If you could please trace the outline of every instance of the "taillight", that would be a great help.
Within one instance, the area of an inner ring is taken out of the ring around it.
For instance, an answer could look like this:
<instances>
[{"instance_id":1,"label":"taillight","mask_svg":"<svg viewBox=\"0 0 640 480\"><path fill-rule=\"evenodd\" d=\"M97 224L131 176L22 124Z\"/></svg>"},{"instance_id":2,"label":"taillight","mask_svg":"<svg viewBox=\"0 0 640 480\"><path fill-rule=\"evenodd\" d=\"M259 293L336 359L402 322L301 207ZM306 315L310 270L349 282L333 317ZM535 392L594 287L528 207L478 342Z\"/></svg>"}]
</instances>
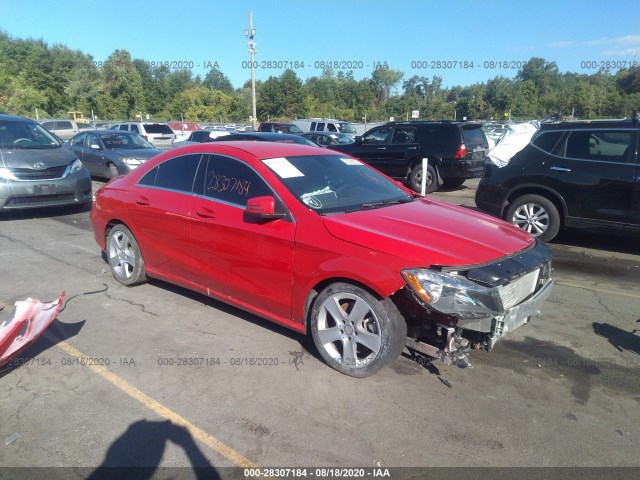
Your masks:
<instances>
[{"instance_id":1,"label":"taillight","mask_svg":"<svg viewBox=\"0 0 640 480\"><path fill-rule=\"evenodd\" d=\"M456 153L454 156L455 159L462 159L466 157L466 153L467 153L465 144L461 143L463 144L460 144Z\"/></svg>"}]
</instances>

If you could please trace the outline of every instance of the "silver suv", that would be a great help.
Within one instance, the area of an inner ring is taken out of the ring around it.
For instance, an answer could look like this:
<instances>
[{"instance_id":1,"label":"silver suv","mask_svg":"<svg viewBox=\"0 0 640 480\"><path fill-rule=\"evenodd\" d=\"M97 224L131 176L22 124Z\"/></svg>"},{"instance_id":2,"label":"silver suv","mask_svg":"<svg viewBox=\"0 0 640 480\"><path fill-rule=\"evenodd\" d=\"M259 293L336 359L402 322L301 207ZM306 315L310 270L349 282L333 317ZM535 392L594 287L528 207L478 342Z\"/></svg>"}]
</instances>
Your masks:
<instances>
[{"instance_id":1,"label":"silver suv","mask_svg":"<svg viewBox=\"0 0 640 480\"><path fill-rule=\"evenodd\" d=\"M176 138L176 134L166 123L146 122L123 122L112 126L110 130L122 130L137 133L150 143L155 147L161 149L171 149Z\"/></svg>"}]
</instances>

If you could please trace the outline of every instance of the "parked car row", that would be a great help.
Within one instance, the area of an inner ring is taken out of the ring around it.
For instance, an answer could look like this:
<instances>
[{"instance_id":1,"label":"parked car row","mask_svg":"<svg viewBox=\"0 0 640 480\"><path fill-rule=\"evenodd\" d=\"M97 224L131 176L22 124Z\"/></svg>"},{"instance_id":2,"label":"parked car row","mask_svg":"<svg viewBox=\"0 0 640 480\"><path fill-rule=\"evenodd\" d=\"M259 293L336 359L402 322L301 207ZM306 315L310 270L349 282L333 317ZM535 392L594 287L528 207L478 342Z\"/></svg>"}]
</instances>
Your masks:
<instances>
[{"instance_id":1,"label":"parked car row","mask_svg":"<svg viewBox=\"0 0 640 480\"><path fill-rule=\"evenodd\" d=\"M127 173L160 152L144 136L164 147L220 141L269 141L318 145L351 155L393 178L404 181L415 191L421 191L423 157L428 160L426 184L427 194L442 185L451 188L459 187L466 179L482 177L476 193L476 204L482 210L516 225L544 241L550 241L565 227L592 227L640 229L640 167L638 163L639 127L636 120L584 122L572 121L543 123L528 145L506 162L494 165L487 157L489 143L481 123L442 121L391 122L371 129L354 140L346 133L318 131L304 133L294 124L263 122L257 132L239 133L226 130L194 130L186 140L176 143L168 125L148 122L123 122L112 126L116 131L102 130L80 131L72 120L50 120L41 122L62 137L76 131L67 144L93 176L112 178ZM34 147L26 134L17 144L3 142L3 148L10 146L23 151ZM54 149L54 143L44 140L48 148ZM297 134L279 133L288 130Z\"/></svg>"}]
</instances>

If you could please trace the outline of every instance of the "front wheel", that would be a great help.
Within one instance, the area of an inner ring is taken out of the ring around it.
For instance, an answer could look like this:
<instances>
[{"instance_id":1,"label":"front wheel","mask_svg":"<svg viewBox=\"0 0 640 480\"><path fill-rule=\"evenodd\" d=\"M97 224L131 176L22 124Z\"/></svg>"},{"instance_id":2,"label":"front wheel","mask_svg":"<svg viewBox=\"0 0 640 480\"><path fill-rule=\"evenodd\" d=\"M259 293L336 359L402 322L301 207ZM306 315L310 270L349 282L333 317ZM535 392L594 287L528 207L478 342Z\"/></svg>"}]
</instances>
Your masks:
<instances>
[{"instance_id":1,"label":"front wheel","mask_svg":"<svg viewBox=\"0 0 640 480\"><path fill-rule=\"evenodd\" d=\"M362 288L346 283L338 282L327 287L319 294L314 303L311 320L311 331L316 347L323 358L331 367L344 374L355 377L366 377L375 373L383 367L397 359L403 349L406 339L406 323L397 309L390 299L379 300Z\"/></svg>"},{"instance_id":2,"label":"front wheel","mask_svg":"<svg viewBox=\"0 0 640 480\"><path fill-rule=\"evenodd\" d=\"M123 225L120 224L113 227L108 234L106 247L108 260L112 273L116 280L125 285L130 286L144 282L146 278L144 263L139 247L135 238L129 229Z\"/></svg>"},{"instance_id":3,"label":"front wheel","mask_svg":"<svg viewBox=\"0 0 640 480\"><path fill-rule=\"evenodd\" d=\"M511 203L508 208L505 215L505 220L522 229L530 233L542 241L547 242L553 239L559 232L561 221L557 207L548 199L542 196L533 194L529 194L518 198Z\"/></svg>"},{"instance_id":4,"label":"front wheel","mask_svg":"<svg viewBox=\"0 0 640 480\"><path fill-rule=\"evenodd\" d=\"M412 189L421 194L422 188L422 174L423 176L422 164L420 163L412 169L409 175L409 182ZM427 169L426 184L425 193L430 193L435 192L438 186L436 169L428 162Z\"/></svg>"}]
</instances>

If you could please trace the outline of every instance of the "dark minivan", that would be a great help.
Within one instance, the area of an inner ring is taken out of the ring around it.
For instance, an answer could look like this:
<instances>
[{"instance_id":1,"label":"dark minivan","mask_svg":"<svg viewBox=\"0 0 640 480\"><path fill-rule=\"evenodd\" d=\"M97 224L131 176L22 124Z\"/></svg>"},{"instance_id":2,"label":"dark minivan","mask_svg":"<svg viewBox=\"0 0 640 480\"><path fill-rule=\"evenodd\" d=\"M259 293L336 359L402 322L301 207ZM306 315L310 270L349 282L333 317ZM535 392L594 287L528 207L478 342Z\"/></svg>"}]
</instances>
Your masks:
<instances>
[{"instance_id":1,"label":"dark minivan","mask_svg":"<svg viewBox=\"0 0 640 480\"><path fill-rule=\"evenodd\" d=\"M637 117L632 120L608 120L543 123L528 146L513 156L507 165L502 168L489 164L476 192L476 203L479 208L524 229L543 241L551 241L563 227L592 227L619 228L640 231L640 167L637 156L640 127Z\"/></svg>"}]
</instances>

